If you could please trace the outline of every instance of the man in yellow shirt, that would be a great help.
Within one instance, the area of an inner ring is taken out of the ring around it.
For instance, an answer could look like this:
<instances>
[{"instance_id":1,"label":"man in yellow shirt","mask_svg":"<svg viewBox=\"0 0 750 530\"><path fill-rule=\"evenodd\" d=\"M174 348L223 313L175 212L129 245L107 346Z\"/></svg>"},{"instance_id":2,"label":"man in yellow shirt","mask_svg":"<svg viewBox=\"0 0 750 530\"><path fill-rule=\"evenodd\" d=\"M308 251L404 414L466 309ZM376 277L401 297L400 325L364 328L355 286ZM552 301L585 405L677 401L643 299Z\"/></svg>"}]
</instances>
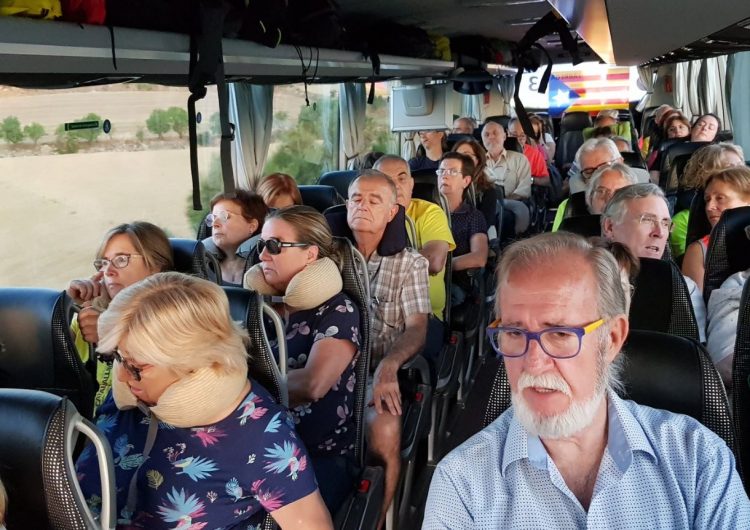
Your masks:
<instances>
[{"instance_id":1,"label":"man in yellow shirt","mask_svg":"<svg viewBox=\"0 0 750 530\"><path fill-rule=\"evenodd\" d=\"M395 183L398 193L397 200L406 210L407 215L415 222L417 242L413 242L418 250L428 261L430 299L434 316L442 321L446 300L444 277L446 260L448 252L455 249L455 245L445 212L437 205L428 201L412 198L414 183L408 164L403 158L393 155L384 155L375 164L374 168L388 175Z\"/></svg>"}]
</instances>

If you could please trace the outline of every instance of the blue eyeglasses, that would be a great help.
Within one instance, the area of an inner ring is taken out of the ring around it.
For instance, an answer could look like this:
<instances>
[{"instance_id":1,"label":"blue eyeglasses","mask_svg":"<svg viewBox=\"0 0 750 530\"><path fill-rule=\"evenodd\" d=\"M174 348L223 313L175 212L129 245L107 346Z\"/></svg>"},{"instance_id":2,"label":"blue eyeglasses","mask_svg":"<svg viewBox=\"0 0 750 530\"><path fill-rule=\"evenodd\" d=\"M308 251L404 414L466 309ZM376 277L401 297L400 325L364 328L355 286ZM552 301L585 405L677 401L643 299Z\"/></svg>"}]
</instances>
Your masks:
<instances>
[{"instance_id":1,"label":"blue eyeglasses","mask_svg":"<svg viewBox=\"0 0 750 530\"><path fill-rule=\"evenodd\" d=\"M485 330L493 348L499 355L512 358L523 357L528 351L529 345L532 340L537 341L545 353L551 357L558 359L565 359L575 357L580 352L583 336L592 332L599 328L606 320L599 319L583 327L555 327L547 328L537 332L533 332L519 328L500 326L500 319L494 322Z\"/></svg>"}]
</instances>

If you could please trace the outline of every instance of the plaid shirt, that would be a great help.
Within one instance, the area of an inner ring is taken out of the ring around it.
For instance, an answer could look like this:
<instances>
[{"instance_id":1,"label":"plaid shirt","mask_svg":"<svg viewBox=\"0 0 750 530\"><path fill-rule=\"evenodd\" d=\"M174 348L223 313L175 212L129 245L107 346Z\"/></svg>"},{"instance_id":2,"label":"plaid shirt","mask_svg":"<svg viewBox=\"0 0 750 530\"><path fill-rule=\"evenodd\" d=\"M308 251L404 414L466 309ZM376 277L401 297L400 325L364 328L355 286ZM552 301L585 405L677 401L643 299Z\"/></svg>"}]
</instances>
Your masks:
<instances>
[{"instance_id":1,"label":"plaid shirt","mask_svg":"<svg viewBox=\"0 0 750 530\"><path fill-rule=\"evenodd\" d=\"M370 280L372 325L370 342L371 346L371 366L373 371L392 345L405 329L405 321L407 316L420 313L428 314L432 312L429 294L428 277L428 260L411 248L406 248L397 254L390 256L383 256L373 253L367 264Z\"/></svg>"}]
</instances>

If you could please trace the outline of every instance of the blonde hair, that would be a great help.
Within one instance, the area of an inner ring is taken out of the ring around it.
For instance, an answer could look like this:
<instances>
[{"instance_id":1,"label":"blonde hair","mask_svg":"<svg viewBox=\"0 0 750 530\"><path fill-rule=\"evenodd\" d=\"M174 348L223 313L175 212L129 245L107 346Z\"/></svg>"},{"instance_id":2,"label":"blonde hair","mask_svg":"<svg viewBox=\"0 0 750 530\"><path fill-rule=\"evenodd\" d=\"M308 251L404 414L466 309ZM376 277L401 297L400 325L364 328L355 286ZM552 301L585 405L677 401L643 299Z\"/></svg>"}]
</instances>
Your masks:
<instances>
[{"instance_id":1,"label":"blonde hair","mask_svg":"<svg viewBox=\"0 0 750 530\"><path fill-rule=\"evenodd\" d=\"M726 152L731 152L737 155L740 159L744 160L744 154L740 146L724 142L721 143L708 145L696 150L687 163L682 178L684 187L695 189L704 188L707 184L707 180L715 173L721 171L725 168L722 161L722 155Z\"/></svg>"},{"instance_id":2,"label":"blonde hair","mask_svg":"<svg viewBox=\"0 0 750 530\"><path fill-rule=\"evenodd\" d=\"M109 230L105 235L96 253L96 259L102 258L105 249L109 242L115 235L126 234L138 253L142 255L147 268L152 271L161 272L173 269L174 263L172 250L169 240L163 230L154 224L143 221L137 221L130 223L123 223Z\"/></svg>"},{"instance_id":3,"label":"blonde hair","mask_svg":"<svg viewBox=\"0 0 750 530\"><path fill-rule=\"evenodd\" d=\"M714 181L722 182L728 185L745 200L750 200L750 169L746 166L737 166L724 169L714 173L709 176L705 183L706 188Z\"/></svg>"},{"instance_id":4,"label":"blonde hair","mask_svg":"<svg viewBox=\"0 0 750 530\"><path fill-rule=\"evenodd\" d=\"M301 205L290 206L270 213L266 220L278 219L284 221L293 227L296 233L296 241L319 247L318 258L331 258L340 268L342 260L337 245L334 240L329 226L324 216L312 207Z\"/></svg>"},{"instance_id":5,"label":"blonde hair","mask_svg":"<svg viewBox=\"0 0 750 530\"><path fill-rule=\"evenodd\" d=\"M104 353L123 348L136 363L167 366L182 374L206 367L214 367L229 373L246 368L248 335L237 323L232 321L227 298L221 287L205 280L175 272L168 272L153 275L121 291L98 320L99 343L97 351Z\"/></svg>"},{"instance_id":6,"label":"blonde hair","mask_svg":"<svg viewBox=\"0 0 750 530\"><path fill-rule=\"evenodd\" d=\"M302 200L301 195L294 178L289 175L282 173L272 173L263 178L257 187L256 192L262 197L267 206L279 195L289 195L292 199L295 205L302 205Z\"/></svg>"}]
</instances>

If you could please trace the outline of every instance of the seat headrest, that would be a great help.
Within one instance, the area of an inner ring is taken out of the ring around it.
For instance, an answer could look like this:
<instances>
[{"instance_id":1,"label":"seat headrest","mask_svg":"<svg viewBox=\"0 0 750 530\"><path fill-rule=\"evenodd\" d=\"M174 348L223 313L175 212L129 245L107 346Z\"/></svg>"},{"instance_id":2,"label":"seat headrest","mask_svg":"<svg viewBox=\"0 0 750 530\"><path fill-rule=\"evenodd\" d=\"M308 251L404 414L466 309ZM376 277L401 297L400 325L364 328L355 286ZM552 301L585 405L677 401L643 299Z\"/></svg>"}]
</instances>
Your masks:
<instances>
[{"instance_id":1,"label":"seat headrest","mask_svg":"<svg viewBox=\"0 0 750 530\"><path fill-rule=\"evenodd\" d=\"M745 206L724 211L719 221L711 233L709 250L706 256L706 272L704 280L704 296L707 301L712 291L717 288L731 275L738 272L750 269L750 241L746 230L750 223L750 206Z\"/></svg>"},{"instance_id":2,"label":"seat headrest","mask_svg":"<svg viewBox=\"0 0 750 530\"><path fill-rule=\"evenodd\" d=\"M345 170L341 171L332 171L322 174L319 179L318 184L322 185L326 185L334 187L341 197L345 199L348 198L348 188L350 184L358 175L358 171L354 170Z\"/></svg>"},{"instance_id":3,"label":"seat headrest","mask_svg":"<svg viewBox=\"0 0 750 530\"><path fill-rule=\"evenodd\" d=\"M672 314L672 271L671 264L662 260L640 258L640 270L635 282L635 288L632 298L629 319L631 329L651 330L668 333Z\"/></svg>"},{"instance_id":4,"label":"seat headrest","mask_svg":"<svg viewBox=\"0 0 750 530\"><path fill-rule=\"evenodd\" d=\"M504 143L504 148L509 151L514 151L523 154L523 148L517 138L513 137L507 137Z\"/></svg>"},{"instance_id":5,"label":"seat headrest","mask_svg":"<svg viewBox=\"0 0 750 530\"><path fill-rule=\"evenodd\" d=\"M586 216L590 215L585 200L585 191L577 192L570 195L564 214L564 218L573 217Z\"/></svg>"},{"instance_id":6,"label":"seat headrest","mask_svg":"<svg viewBox=\"0 0 750 530\"><path fill-rule=\"evenodd\" d=\"M563 115L560 122L561 132L570 131L580 131L593 125L590 115L586 112L575 111L577 112L570 112Z\"/></svg>"},{"instance_id":7,"label":"seat headrest","mask_svg":"<svg viewBox=\"0 0 750 530\"><path fill-rule=\"evenodd\" d=\"M452 133L447 136L446 141L448 145L448 150L452 150L454 145L459 141L464 140L475 139L474 134L468 134Z\"/></svg>"},{"instance_id":8,"label":"seat headrest","mask_svg":"<svg viewBox=\"0 0 750 530\"><path fill-rule=\"evenodd\" d=\"M631 330L620 355L625 355L623 379L626 383L626 393L627 397L641 404L691 416L704 422L703 413L704 385L699 358L702 354L697 343L686 338L653 331Z\"/></svg>"},{"instance_id":9,"label":"seat headrest","mask_svg":"<svg viewBox=\"0 0 750 530\"><path fill-rule=\"evenodd\" d=\"M49 466L49 453L45 450L49 444L62 446L67 443L61 418L68 400L42 391L2 388L0 392L0 434L0 471L9 496L7 526L11 528L52 528L47 496L44 462ZM66 451L60 451L64 447L58 447L57 455L73 452L71 447ZM58 484L64 482L66 477L54 477Z\"/></svg>"},{"instance_id":10,"label":"seat headrest","mask_svg":"<svg viewBox=\"0 0 750 530\"><path fill-rule=\"evenodd\" d=\"M646 169L646 165L640 153L636 151L634 152L621 152L621 156L623 157L623 162L628 166L632 168L637 168Z\"/></svg>"},{"instance_id":11,"label":"seat headrest","mask_svg":"<svg viewBox=\"0 0 750 530\"><path fill-rule=\"evenodd\" d=\"M172 249L175 267L175 271L190 274L196 274L200 271L196 265L196 259L202 259L205 253L205 249L202 243L197 240L177 238L169 238L170 245Z\"/></svg>"},{"instance_id":12,"label":"seat headrest","mask_svg":"<svg viewBox=\"0 0 750 530\"><path fill-rule=\"evenodd\" d=\"M397 254L408 246L408 237L406 227L406 213L404 207L398 204L398 211L392 220L387 224L382 238L378 246L377 251L380 256L388 256ZM347 239L356 245L354 236L347 222L347 214L346 205L337 205L326 210L324 214L334 236L343 237Z\"/></svg>"},{"instance_id":13,"label":"seat headrest","mask_svg":"<svg viewBox=\"0 0 750 530\"><path fill-rule=\"evenodd\" d=\"M2 355L0 355L0 387L29 388L55 388L55 352L58 347L52 334L53 322L58 321L63 325L70 322L73 313L70 301L63 293L49 289L3 288L0 292L0 342L2 346ZM72 340L69 334L62 334L58 339L67 341L72 348Z\"/></svg>"},{"instance_id":14,"label":"seat headrest","mask_svg":"<svg viewBox=\"0 0 750 530\"><path fill-rule=\"evenodd\" d=\"M507 132L509 122L511 117L507 115L496 115L485 118L485 123L491 121L500 124L505 130Z\"/></svg>"},{"instance_id":15,"label":"seat headrest","mask_svg":"<svg viewBox=\"0 0 750 530\"><path fill-rule=\"evenodd\" d=\"M335 205L342 204L344 200L333 186L329 185L319 185L299 185L298 188L304 205L309 206L322 213L328 208Z\"/></svg>"},{"instance_id":16,"label":"seat headrest","mask_svg":"<svg viewBox=\"0 0 750 530\"><path fill-rule=\"evenodd\" d=\"M586 237L597 237L601 236L600 215L583 215L585 216L580 216L565 218L559 226L559 230L570 232Z\"/></svg>"},{"instance_id":17,"label":"seat headrest","mask_svg":"<svg viewBox=\"0 0 750 530\"><path fill-rule=\"evenodd\" d=\"M662 159L662 164L672 164L676 157L684 155L692 155L694 152L703 147L710 144L710 142L699 142L679 141L668 146L665 150L665 155Z\"/></svg>"},{"instance_id":18,"label":"seat headrest","mask_svg":"<svg viewBox=\"0 0 750 530\"><path fill-rule=\"evenodd\" d=\"M750 268L750 234L748 234L748 228L750 225L750 206L743 207L726 210L723 215L723 222L726 228L726 247L729 266L731 273L742 271L746 270Z\"/></svg>"}]
</instances>

